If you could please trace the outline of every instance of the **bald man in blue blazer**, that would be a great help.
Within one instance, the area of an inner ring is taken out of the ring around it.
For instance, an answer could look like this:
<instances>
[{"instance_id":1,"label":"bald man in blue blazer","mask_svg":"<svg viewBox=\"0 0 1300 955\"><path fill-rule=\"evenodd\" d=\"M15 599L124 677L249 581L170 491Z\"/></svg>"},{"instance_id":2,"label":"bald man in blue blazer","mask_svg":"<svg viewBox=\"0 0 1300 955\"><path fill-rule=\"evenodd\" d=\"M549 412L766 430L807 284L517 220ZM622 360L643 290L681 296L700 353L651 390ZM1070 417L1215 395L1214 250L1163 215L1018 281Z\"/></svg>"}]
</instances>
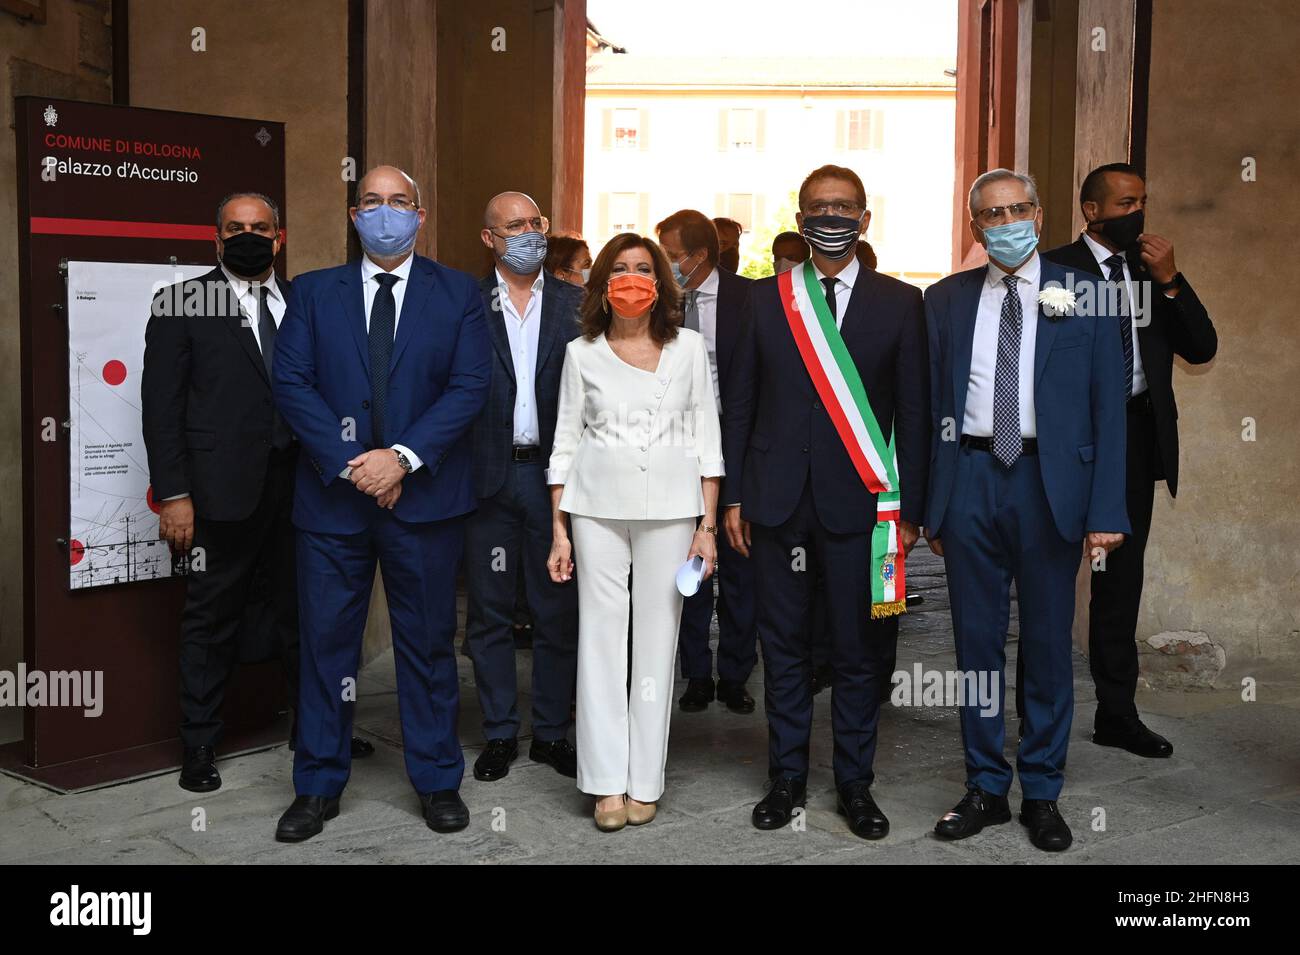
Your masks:
<instances>
[{"instance_id":1,"label":"bald man in blue blazer","mask_svg":"<svg viewBox=\"0 0 1300 955\"><path fill-rule=\"evenodd\" d=\"M361 260L297 277L274 352L273 387L278 408L302 443L292 519L298 534L302 690L294 770L295 800L278 823L276 839L295 842L312 837L339 811L339 798L350 774L349 738L355 702L355 684L376 562L382 570L392 629L406 768L429 827L443 833L468 826L468 812L458 793L464 766L457 730L459 687L454 651L456 570L463 546L464 516L475 508L469 432L488 395L491 347L481 298L475 278L413 253L425 215L415 182L399 169L381 165L358 182L357 205L349 210L366 254Z\"/></svg>"}]
</instances>

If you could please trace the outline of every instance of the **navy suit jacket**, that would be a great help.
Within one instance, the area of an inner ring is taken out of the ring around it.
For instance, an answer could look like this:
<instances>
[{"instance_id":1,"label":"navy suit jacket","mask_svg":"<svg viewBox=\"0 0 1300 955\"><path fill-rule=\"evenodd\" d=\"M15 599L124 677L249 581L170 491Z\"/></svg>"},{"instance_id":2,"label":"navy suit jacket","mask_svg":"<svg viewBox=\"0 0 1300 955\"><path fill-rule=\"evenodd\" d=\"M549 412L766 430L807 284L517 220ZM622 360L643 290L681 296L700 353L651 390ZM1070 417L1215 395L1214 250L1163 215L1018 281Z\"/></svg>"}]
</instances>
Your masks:
<instances>
[{"instance_id":1,"label":"navy suit jacket","mask_svg":"<svg viewBox=\"0 0 1300 955\"><path fill-rule=\"evenodd\" d=\"M348 534L362 532L380 512L377 503L339 475L350 459L373 447L371 430L369 356L360 260L296 277L283 323L277 336L272 378L275 398L281 413L302 443L292 519L298 528L319 533ZM431 522L467 513L476 507L471 480L469 429L482 408L488 392L491 348L479 289L473 277L416 254L398 319L391 362L385 428L391 444L405 445L422 459L423 466L405 478L393 515L405 522Z\"/></svg>"},{"instance_id":2,"label":"navy suit jacket","mask_svg":"<svg viewBox=\"0 0 1300 955\"><path fill-rule=\"evenodd\" d=\"M474 486L478 499L491 497L502 487L510 464L517 383L504 316L496 299L496 271L480 280L479 285L493 347L491 363L491 383L486 405L474 424L472 433ZM538 418L541 460L545 462L550 456L557 414L561 372L567 343L581 333L579 311L584 295L582 288L556 278L543 270L542 304L533 386Z\"/></svg>"},{"instance_id":3,"label":"navy suit jacket","mask_svg":"<svg viewBox=\"0 0 1300 955\"><path fill-rule=\"evenodd\" d=\"M1173 387L1173 359L1176 354L1190 364L1208 363L1217 353L1217 335L1207 310L1184 277L1176 295L1171 298L1152 287L1149 320L1138 325L1137 343L1155 419L1160 471L1156 478L1163 477L1171 495L1176 497L1179 465L1178 414ZM1060 264L1070 273L1079 272L1102 278L1102 269L1082 237L1072 243L1043 253L1044 257ZM1150 272L1138 255L1130 253L1127 257L1130 273L1135 282L1151 282Z\"/></svg>"},{"instance_id":4,"label":"navy suit jacket","mask_svg":"<svg viewBox=\"0 0 1300 955\"><path fill-rule=\"evenodd\" d=\"M1041 262L1040 288L1051 282L1074 289L1082 302L1083 286L1092 284L1091 298L1100 315L1075 314L1051 319L1040 305L1037 314L1033 391L1038 445L1036 458L1057 531L1066 541L1081 541L1087 532L1130 532L1126 500L1126 430L1122 346L1116 317L1094 280L1076 274L1071 281L1066 269L1044 258ZM924 297L929 340L933 448L926 525L932 535L941 537L944 517L956 477L979 299L988 269L984 266L948 276L930 287Z\"/></svg>"},{"instance_id":5,"label":"navy suit jacket","mask_svg":"<svg viewBox=\"0 0 1300 955\"><path fill-rule=\"evenodd\" d=\"M811 482L814 505L821 524L832 533L864 533L877 524L876 499L860 478L806 370L780 302L776 276L753 281L724 389L724 455L726 471L722 505L741 503L743 519L774 528L792 515L807 482ZM918 288L862 267L855 282L840 331L861 377L873 412L886 440L895 431L901 491L901 519L920 525L923 521L930 443L928 371L922 298Z\"/></svg>"}]
</instances>

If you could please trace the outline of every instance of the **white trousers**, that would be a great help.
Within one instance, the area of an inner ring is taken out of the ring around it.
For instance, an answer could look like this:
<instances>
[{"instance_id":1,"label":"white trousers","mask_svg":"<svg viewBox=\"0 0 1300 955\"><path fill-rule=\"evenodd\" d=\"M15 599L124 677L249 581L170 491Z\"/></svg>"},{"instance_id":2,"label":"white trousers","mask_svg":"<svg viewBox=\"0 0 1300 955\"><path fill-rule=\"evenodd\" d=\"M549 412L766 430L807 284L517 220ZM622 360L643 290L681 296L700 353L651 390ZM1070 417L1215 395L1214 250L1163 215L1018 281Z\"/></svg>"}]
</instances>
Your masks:
<instances>
[{"instance_id":1,"label":"white trousers","mask_svg":"<svg viewBox=\"0 0 1300 955\"><path fill-rule=\"evenodd\" d=\"M671 520L615 520L572 515L571 526L579 604L579 624L576 719L577 785L581 791L596 795L626 794L641 802L656 802L663 792L679 624L683 598L675 586L675 573L687 556L697 524L696 517ZM629 595L632 609L631 686L628 690L628 627ZM629 569L632 573L631 595L628 588Z\"/></svg>"}]
</instances>

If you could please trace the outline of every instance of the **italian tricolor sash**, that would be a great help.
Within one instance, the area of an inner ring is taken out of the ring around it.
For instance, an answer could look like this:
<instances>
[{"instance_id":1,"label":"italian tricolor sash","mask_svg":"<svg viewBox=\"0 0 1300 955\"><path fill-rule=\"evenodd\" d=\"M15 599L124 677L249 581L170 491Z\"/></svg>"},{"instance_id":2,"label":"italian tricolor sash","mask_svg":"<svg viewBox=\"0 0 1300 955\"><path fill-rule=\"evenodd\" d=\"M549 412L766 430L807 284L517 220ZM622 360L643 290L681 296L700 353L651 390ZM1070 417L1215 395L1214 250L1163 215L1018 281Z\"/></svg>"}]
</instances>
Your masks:
<instances>
[{"instance_id":1,"label":"italian tricolor sash","mask_svg":"<svg viewBox=\"0 0 1300 955\"><path fill-rule=\"evenodd\" d=\"M825 294L814 273L812 262L808 260L778 276L778 288L788 324L808 373L864 485L877 496L877 523L872 531L871 612L873 619L905 613L904 556L898 524L900 517L900 498L894 437L886 444L867 397L864 385L827 305Z\"/></svg>"}]
</instances>

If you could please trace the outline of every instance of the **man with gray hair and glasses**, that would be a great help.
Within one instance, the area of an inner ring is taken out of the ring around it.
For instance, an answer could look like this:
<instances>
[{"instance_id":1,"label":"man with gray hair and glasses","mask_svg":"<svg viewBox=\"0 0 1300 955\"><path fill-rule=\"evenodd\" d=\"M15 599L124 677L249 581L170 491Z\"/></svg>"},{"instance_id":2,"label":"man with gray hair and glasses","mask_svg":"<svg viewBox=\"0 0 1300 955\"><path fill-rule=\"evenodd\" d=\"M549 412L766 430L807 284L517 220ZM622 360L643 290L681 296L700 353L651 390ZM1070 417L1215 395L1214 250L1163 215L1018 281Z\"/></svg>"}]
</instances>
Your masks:
<instances>
[{"instance_id":1,"label":"man with gray hair and glasses","mask_svg":"<svg viewBox=\"0 0 1300 955\"><path fill-rule=\"evenodd\" d=\"M958 667L964 677L960 713L967 775L965 797L935 825L938 836L958 840L1010 819L1008 798L1013 772L1004 755L1005 646L1011 583L1015 581L1019 611L1019 654L1024 663L1024 732L1018 747L1017 766L1023 798L1019 817L1035 847L1045 851L1066 850L1073 838L1056 805L1063 783L1073 709L1072 632L1075 579L1082 551L1099 562L1130 533L1124 490L1125 441L1122 355L1117 323L1095 313L1112 306L1077 275L1070 292L1066 269L1037 255L1042 215L1032 177L997 168L976 178L969 193L970 231L987 252L989 264L948 276L928 289L925 298L929 348L933 448L925 525L932 550L945 558Z\"/></svg>"}]
</instances>

